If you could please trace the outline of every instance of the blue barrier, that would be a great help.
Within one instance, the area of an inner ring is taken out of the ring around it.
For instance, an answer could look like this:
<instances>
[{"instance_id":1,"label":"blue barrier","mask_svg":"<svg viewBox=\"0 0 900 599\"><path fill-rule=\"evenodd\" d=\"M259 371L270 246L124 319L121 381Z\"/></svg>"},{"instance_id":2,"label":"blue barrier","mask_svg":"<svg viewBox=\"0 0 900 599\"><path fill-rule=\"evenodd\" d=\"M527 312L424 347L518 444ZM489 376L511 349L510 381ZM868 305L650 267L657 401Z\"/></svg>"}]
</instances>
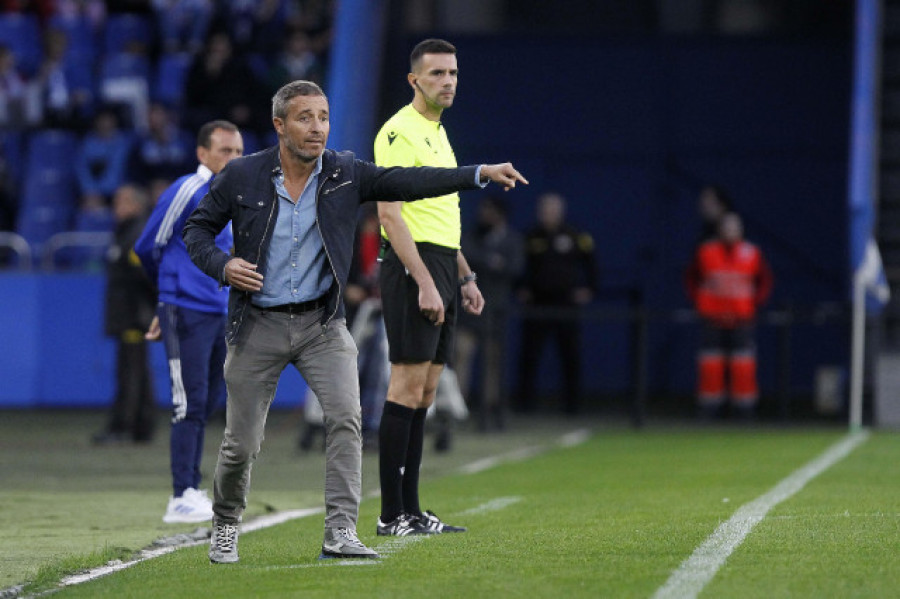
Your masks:
<instances>
[{"instance_id":1,"label":"blue barrier","mask_svg":"<svg viewBox=\"0 0 900 599\"><path fill-rule=\"evenodd\" d=\"M102 274L0 274L0 408L66 407L93 408L108 406L114 397L115 342L103 335L103 309L105 278ZM288 368L281 377L273 408L289 408L301 405L306 391L305 381L293 368ZM154 342L151 346L151 361L158 404L163 408L171 405L167 365L162 345Z\"/></svg>"}]
</instances>

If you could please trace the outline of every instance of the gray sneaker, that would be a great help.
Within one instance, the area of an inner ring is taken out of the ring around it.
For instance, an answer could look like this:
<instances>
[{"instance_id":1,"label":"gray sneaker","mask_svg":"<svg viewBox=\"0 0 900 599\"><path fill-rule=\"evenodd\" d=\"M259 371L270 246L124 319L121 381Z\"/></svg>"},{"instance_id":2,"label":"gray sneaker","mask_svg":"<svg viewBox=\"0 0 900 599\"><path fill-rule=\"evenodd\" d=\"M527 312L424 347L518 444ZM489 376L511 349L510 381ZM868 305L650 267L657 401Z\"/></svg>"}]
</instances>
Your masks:
<instances>
[{"instance_id":1,"label":"gray sneaker","mask_svg":"<svg viewBox=\"0 0 900 599\"><path fill-rule=\"evenodd\" d=\"M318 559L339 558L361 558L376 559L380 557L377 553L364 545L358 538L356 531L352 529L344 527L336 528L326 529L321 554Z\"/></svg>"},{"instance_id":2,"label":"gray sneaker","mask_svg":"<svg viewBox=\"0 0 900 599\"><path fill-rule=\"evenodd\" d=\"M218 523L214 522L210 541L209 558L211 563L236 563L239 559L237 545L239 532L237 524Z\"/></svg>"}]
</instances>

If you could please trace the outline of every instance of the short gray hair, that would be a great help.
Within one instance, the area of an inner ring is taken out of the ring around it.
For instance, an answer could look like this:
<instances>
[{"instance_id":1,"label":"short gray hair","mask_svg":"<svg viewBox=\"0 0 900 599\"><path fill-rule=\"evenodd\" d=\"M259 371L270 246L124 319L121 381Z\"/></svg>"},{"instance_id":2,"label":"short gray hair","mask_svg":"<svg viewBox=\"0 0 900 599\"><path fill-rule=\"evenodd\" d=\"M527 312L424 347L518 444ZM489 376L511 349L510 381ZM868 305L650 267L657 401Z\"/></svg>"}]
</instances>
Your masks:
<instances>
[{"instance_id":1,"label":"short gray hair","mask_svg":"<svg viewBox=\"0 0 900 599\"><path fill-rule=\"evenodd\" d=\"M287 115L287 105L294 97L301 96L321 96L327 98L320 86L313 82L304 80L295 80L281 87L274 95L272 101L272 117L284 119Z\"/></svg>"}]
</instances>

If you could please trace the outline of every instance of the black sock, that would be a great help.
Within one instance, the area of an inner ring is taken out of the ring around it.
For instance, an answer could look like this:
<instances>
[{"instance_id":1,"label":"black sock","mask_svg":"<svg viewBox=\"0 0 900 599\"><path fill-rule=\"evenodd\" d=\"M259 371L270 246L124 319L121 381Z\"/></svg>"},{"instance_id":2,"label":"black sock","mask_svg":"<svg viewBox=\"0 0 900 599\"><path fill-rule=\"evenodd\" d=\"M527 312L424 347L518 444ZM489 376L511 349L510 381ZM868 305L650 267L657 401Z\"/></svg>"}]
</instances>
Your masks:
<instances>
[{"instance_id":1,"label":"black sock","mask_svg":"<svg viewBox=\"0 0 900 599\"><path fill-rule=\"evenodd\" d=\"M423 452L425 432L425 422L428 408L419 408L414 411L410 432L405 467L405 471L402 483L402 495L405 511L411 514L421 514L418 489L420 468Z\"/></svg>"},{"instance_id":2,"label":"black sock","mask_svg":"<svg viewBox=\"0 0 900 599\"><path fill-rule=\"evenodd\" d=\"M384 407L379 430L379 461L381 492L381 518L384 523L394 519L404 510L403 491L404 470L407 459L407 448L409 444L411 425L416 410L387 400Z\"/></svg>"}]
</instances>

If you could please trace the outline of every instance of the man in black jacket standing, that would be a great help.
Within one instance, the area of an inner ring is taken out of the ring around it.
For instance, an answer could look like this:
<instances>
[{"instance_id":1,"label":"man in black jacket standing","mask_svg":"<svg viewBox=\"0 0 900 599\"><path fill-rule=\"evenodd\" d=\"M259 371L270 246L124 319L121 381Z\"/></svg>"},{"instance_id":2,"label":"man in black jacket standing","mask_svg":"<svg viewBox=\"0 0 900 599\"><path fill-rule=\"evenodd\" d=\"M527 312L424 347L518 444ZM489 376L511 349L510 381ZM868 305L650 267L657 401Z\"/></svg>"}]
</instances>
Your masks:
<instances>
[{"instance_id":1,"label":"man in black jacket standing","mask_svg":"<svg viewBox=\"0 0 900 599\"><path fill-rule=\"evenodd\" d=\"M148 199L144 189L127 183L117 189L113 198L113 210L116 222L113 241L107 253L107 283L105 301L105 333L117 340L116 375L116 396L113 403L107 428L93 437L92 442L100 445L124 441L147 442L153 439L155 421L155 401L144 333L155 315L156 295L154 286L145 273L132 247L142 231L147 216Z\"/></svg>"},{"instance_id":2,"label":"man in black jacket standing","mask_svg":"<svg viewBox=\"0 0 900 599\"><path fill-rule=\"evenodd\" d=\"M231 287L226 338L228 345L224 372L228 393L226 428L215 473L213 531L208 555L213 563L236 563L238 527L249 490L250 468L260 449L266 417L281 372L290 362L299 370L322 405L326 429L325 531L321 557L378 557L358 539L356 527L361 488L361 429L356 347L345 325L342 296L351 263L358 205L365 201L413 200L481 186L492 180L508 188L525 179L509 164L454 168L386 169L355 159L352 153L325 150L329 129L328 101L321 89L312 82L296 81L283 86L273 98L273 123L279 138L278 146L231 162L214 181L209 192L186 223L183 235L192 260L208 275ZM231 257L215 246L215 236L231 219L236 249Z\"/></svg>"}]
</instances>

